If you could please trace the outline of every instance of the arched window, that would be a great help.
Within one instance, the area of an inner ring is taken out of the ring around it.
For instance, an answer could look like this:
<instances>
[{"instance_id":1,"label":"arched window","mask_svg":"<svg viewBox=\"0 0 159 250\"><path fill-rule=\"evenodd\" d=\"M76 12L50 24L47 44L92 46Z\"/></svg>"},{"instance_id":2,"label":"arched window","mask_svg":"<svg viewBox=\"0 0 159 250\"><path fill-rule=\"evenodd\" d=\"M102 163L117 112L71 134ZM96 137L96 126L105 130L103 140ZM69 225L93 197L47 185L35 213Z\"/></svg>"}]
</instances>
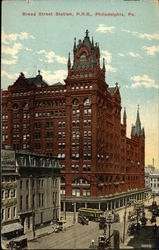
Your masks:
<instances>
[{"instance_id":1,"label":"arched window","mask_svg":"<svg viewBox=\"0 0 159 250\"><path fill-rule=\"evenodd\" d=\"M72 183L72 184L81 185L90 185L87 179L83 178L76 178Z\"/></svg>"},{"instance_id":2,"label":"arched window","mask_svg":"<svg viewBox=\"0 0 159 250\"><path fill-rule=\"evenodd\" d=\"M72 104L74 105L78 105L79 103L78 99L74 98L76 99L73 99Z\"/></svg>"},{"instance_id":3,"label":"arched window","mask_svg":"<svg viewBox=\"0 0 159 250\"><path fill-rule=\"evenodd\" d=\"M117 175L115 178L115 182L119 182L119 177Z\"/></svg>"},{"instance_id":4,"label":"arched window","mask_svg":"<svg viewBox=\"0 0 159 250\"><path fill-rule=\"evenodd\" d=\"M28 103L24 103L23 106L24 110L25 109L29 108L29 104Z\"/></svg>"},{"instance_id":5,"label":"arched window","mask_svg":"<svg viewBox=\"0 0 159 250\"><path fill-rule=\"evenodd\" d=\"M16 103L14 103L12 107L14 108L12 109L18 109L18 104Z\"/></svg>"},{"instance_id":6,"label":"arched window","mask_svg":"<svg viewBox=\"0 0 159 250\"><path fill-rule=\"evenodd\" d=\"M84 52L80 55L80 63L86 63L87 62L86 55Z\"/></svg>"},{"instance_id":7,"label":"arched window","mask_svg":"<svg viewBox=\"0 0 159 250\"><path fill-rule=\"evenodd\" d=\"M99 176L98 179L98 183L101 184L105 181L104 180L103 176Z\"/></svg>"},{"instance_id":8,"label":"arched window","mask_svg":"<svg viewBox=\"0 0 159 250\"><path fill-rule=\"evenodd\" d=\"M91 105L91 100L88 98L84 100L84 105Z\"/></svg>"}]
</instances>

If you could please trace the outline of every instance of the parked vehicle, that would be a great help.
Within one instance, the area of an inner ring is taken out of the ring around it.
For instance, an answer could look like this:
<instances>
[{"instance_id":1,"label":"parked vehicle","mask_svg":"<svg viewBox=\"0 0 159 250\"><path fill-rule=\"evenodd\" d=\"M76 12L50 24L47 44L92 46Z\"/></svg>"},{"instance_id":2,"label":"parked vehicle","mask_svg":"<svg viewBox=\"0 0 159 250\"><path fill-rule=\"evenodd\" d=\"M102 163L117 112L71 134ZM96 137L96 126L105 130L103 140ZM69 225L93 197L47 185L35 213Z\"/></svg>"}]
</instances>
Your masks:
<instances>
[{"instance_id":1,"label":"parked vehicle","mask_svg":"<svg viewBox=\"0 0 159 250\"><path fill-rule=\"evenodd\" d=\"M88 225L89 221L89 219L83 216L78 216L78 223L82 224L83 225Z\"/></svg>"},{"instance_id":2,"label":"parked vehicle","mask_svg":"<svg viewBox=\"0 0 159 250\"><path fill-rule=\"evenodd\" d=\"M103 235L101 236L99 236L98 241L98 249L104 249L109 246L110 246L110 240L105 238L107 237Z\"/></svg>"},{"instance_id":3,"label":"parked vehicle","mask_svg":"<svg viewBox=\"0 0 159 250\"><path fill-rule=\"evenodd\" d=\"M24 229L22 225L20 223L16 222L17 223L14 223L2 226L1 233L2 239L1 237L2 245L2 249L8 249L6 248L13 249L27 249L27 238L25 234L24 233Z\"/></svg>"}]
</instances>

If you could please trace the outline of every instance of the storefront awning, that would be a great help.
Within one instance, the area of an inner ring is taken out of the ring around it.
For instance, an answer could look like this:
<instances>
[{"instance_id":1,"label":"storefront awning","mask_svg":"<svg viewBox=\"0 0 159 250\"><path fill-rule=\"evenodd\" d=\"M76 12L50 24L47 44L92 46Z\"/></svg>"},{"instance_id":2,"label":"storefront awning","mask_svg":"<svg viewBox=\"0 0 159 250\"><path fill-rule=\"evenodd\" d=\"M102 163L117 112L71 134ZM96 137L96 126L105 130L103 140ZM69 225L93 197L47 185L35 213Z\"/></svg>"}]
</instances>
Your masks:
<instances>
[{"instance_id":1,"label":"storefront awning","mask_svg":"<svg viewBox=\"0 0 159 250\"><path fill-rule=\"evenodd\" d=\"M12 223L14 224L10 224L2 226L1 234L4 234L19 230L23 229L23 226L19 223Z\"/></svg>"}]
</instances>

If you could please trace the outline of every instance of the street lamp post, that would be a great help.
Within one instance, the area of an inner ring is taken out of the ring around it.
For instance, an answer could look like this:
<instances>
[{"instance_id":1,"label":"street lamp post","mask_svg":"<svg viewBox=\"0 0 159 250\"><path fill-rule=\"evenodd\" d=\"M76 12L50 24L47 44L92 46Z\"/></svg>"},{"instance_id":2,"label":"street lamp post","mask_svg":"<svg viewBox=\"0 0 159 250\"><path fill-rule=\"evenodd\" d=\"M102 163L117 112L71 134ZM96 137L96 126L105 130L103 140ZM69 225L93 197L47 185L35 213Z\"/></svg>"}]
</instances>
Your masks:
<instances>
[{"instance_id":1,"label":"street lamp post","mask_svg":"<svg viewBox=\"0 0 159 250\"><path fill-rule=\"evenodd\" d=\"M107 221L109 229L109 244L110 242L110 231L112 219L112 216L110 212L109 213L107 219Z\"/></svg>"},{"instance_id":2,"label":"street lamp post","mask_svg":"<svg viewBox=\"0 0 159 250\"><path fill-rule=\"evenodd\" d=\"M33 194L31 198L32 202L32 224L33 238L35 238L35 210L34 205L35 207L34 201L34 197ZM33 188L33 183L34 179L33 181L33 176L31 176L31 181L32 187L30 188Z\"/></svg>"},{"instance_id":3,"label":"street lamp post","mask_svg":"<svg viewBox=\"0 0 159 250\"><path fill-rule=\"evenodd\" d=\"M127 210L126 212L127 208L127 204L125 204L124 218L124 222L123 235L123 244L125 240L125 236L126 222L126 218Z\"/></svg>"},{"instance_id":4,"label":"street lamp post","mask_svg":"<svg viewBox=\"0 0 159 250\"><path fill-rule=\"evenodd\" d=\"M74 210L73 213L73 224L75 224L76 220L76 206L75 202L71 204L73 205L73 209Z\"/></svg>"}]
</instances>

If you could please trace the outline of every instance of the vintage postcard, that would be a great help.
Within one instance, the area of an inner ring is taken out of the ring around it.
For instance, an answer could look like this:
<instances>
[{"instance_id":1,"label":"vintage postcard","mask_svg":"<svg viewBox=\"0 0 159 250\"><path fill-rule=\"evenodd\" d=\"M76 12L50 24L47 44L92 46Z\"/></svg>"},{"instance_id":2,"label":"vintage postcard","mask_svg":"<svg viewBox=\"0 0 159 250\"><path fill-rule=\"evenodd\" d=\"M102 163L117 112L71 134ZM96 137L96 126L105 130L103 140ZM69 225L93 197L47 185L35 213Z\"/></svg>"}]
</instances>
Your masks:
<instances>
[{"instance_id":1,"label":"vintage postcard","mask_svg":"<svg viewBox=\"0 0 159 250\"><path fill-rule=\"evenodd\" d=\"M151 205L159 204L159 191L159 0L153 0L11 0L2 0L2 56L1 60L2 122L2 135L1 139L2 149L2 236L5 248L21 247L31 249L105 249L109 247L119 248L140 247L155 247L159 244L157 231L159 224L158 213L154 214ZM132 227L130 218L134 218L134 230ZM130 237L132 230L134 238Z\"/></svg>"}]
</instances>

